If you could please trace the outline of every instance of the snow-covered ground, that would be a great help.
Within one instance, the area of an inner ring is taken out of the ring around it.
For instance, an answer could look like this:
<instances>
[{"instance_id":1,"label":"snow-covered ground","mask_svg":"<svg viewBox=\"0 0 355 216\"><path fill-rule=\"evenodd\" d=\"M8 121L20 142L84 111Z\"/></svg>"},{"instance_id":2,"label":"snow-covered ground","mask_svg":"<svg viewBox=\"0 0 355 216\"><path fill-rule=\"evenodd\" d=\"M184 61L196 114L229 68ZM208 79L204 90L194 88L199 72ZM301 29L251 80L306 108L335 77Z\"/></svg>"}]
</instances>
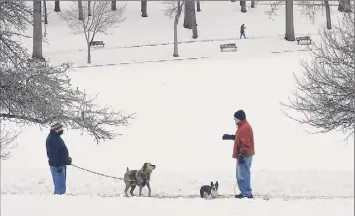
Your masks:
<instances>
[{"instance_id":1,"label":"snow-covered ground","mask_svg":"<svg viewBox=\"0 0 355 216\"><path fill-rule=\"evenodd\" d=\"M300 74L300 59L309 57L306 47L283 39L284 25L284 9L274 21L264 16L265 6L260 6L243 14L239 12L239 3L223 2L201 2L202 12L198 13L199 42L179 44L180 58L197 58L193 60L172 61L172 44L163 45L172 42L172 20L164 16L163 5L158 2L148 2L148 18L140 18L140 2L127 2L127 21L109 35L98 35L96 39L103 39L107 47L94 49L91 67L86 64L85 41L83 35L73 35L65 23L54 12L50 13L47 39L49 43L44 46L44 54L55 64L69 61L74 63L75 69L69 73L74 85L86 90L91 94L99 94L98 102L129 113L136 112L136 117L129 127L116 129L124 135L98 145L91 138L76 131L66 130L63 138L67 144L75 165L112 176L122 177L127 166L132 169L140 168L145 161L158 165L152 176L152 198L122 198L124 186L122 181L99 176L72 167L68 168L68 187L66 196L52 196L52 182L45 152L45 139L49 129L41 130L37 127L26 127L18 140L19 146L13 150L11 160L1 161L1 215L9 216L68 215L185 215L258 215L354 215L354 154L353 139L345 140L344 134L334 133L311 135L305 131L313 129L290 120L282 112L280 102L286 102L293 89L293 73ZM198 195L200 186L218 180L220 184L220 195L233 196L235 187L235 161L231 158L232 142L221 140L222 134L236 132L232 114L238 109L244 109L255 132L256 152L252 167L252 187L257 198L253 200L220 199L209 201L192 198ZM326 18L318 16L314 25L295 8L295 27L296 35L310 34L317 41L317 29L323 25ZM219 43L236 41L238 52L220 52ZM191 42L191 31L180 27L179 41ZM236 40L241 22L247 25L247 40ZM52 11L53 3L48 1L48 10ZM340 16L332 7L333 17ZM67 6L69 2L61 2L62 9ZM30 49L32 41L26 41ZM138 45L143 47L122 48Z\"/></svg>"},{"instance_id":2,"label":"snow-covered ground","mask_svg":"<svg viewBox=\"0 0 355 216\"><path fill-rule=\"evenodd\" d=\"M43 215L59 216L63 215L80 216L103 215L107 216L126 215L131 216L139 215L172 216L221 215L227 216L242 215L248 216L263 215L283 216L287 215L291 216L308 215L330 216L341 215L349 216L354 215L353 204L353 200L340 200L336 199L332 200L297 200L293 201L273 200L268 201L258 200L246 200L224 199L209 201L198 199L190 200L192 199L158 199L136 198L129 199L119 198L85 197L78 197L30 196L26 195L18 196L9 195L2 198L2 215L10 216L19 215Z\"/></svg>"}]
</instances>

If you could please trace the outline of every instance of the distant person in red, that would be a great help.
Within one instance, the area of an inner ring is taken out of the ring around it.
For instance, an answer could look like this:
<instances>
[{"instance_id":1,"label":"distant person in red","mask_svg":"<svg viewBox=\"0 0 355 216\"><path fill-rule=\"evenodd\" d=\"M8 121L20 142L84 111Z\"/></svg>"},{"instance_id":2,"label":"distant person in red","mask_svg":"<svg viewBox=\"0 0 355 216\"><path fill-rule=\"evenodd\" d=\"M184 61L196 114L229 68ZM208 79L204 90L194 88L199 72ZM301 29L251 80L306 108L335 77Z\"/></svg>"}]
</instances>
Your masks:
<instances>
[{"instance_id":1,"label":"distant person in red","mask_svg":"<svg viewBox=\"0 0 355 216\"><path fill-rule=\"evenodd\" d=\"M243 35L246 40L245 32L245 28L246 28L244 24L242 24L240 28L240 39L241 39Z\"/></svg>"}]
</instances>

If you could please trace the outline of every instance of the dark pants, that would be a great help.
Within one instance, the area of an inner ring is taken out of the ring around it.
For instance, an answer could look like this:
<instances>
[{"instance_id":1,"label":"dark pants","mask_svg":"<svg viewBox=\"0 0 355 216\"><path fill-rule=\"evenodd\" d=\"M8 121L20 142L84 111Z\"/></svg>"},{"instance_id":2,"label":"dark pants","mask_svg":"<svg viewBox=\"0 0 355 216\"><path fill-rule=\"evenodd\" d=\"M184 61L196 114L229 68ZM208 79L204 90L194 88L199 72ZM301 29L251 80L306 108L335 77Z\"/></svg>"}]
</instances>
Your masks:
<instances>
[{"instance_id":1,"label":"dark pants","mask_svg":"<svg viewBox=\"0 0 355 216\"><path fill-rule=\"evenodd\" d=\"M245 34L246 33L242 32L240 34L240 39L241 39L243 35L246 40L246 38Z\"/></svg>"},{"instance_id":2,"label":"dark pants","mask_svg":"<svg viewBox=\"0 0 355 216\"><path fill-rule=\"evenodd\" d=\"M65 194L66 190L66 166L61 166L62 170L62 172L58 172L57 169L58 168L54 166L50 166L50 170L52 175L54 186L54 194L56 194L60 195Z\"/></svg>"}]
</instances>

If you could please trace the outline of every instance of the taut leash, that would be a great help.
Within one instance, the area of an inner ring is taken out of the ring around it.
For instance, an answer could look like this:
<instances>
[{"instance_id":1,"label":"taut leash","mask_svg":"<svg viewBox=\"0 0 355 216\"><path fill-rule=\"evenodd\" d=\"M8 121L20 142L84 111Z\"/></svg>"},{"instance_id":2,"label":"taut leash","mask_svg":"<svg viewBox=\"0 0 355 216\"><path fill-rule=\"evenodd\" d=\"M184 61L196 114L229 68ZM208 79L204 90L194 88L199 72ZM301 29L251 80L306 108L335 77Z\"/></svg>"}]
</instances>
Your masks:
<instances>
[{"instance_id":1,"label":"taut leash","mask_svg":"<svg viewBox=\"0 0 355 216\"><path fill-rule=\"evenodd\" d=\"M103 176L109 178L117 179L120 180L124 180L124 178L114 177L116 176L111 176L104 174L100 173L90 170L86 169L76 165L72 164L70 165L72 166L85 171L98 175Z\"/></svg>"}]
</instances>

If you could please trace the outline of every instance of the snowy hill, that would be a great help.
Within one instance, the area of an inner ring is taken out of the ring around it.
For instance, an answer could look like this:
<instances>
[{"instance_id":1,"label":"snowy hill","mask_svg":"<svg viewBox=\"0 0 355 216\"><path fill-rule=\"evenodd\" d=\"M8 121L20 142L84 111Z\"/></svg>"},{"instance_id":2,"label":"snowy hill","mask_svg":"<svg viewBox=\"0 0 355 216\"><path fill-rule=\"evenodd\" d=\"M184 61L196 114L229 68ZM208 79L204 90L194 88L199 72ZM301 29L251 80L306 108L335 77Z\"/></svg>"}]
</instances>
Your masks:
<instances>
[{"instance_id":1,"label":"snowy hill","mask_svg":"<svg viewBox=\"0 0 355 216\"><path fill-rule=\"evenodd\" d=\"M315 130L288 119L281 111L280 101L286 102L293 89L293 74L301 71L300 60L309 57L306 46L283 40L284 28L284 7L279 12L279 16L270 19L263 13L269 8L260 5L244 14L239 11L239 3L223 2L201 2L202 11L197 14L199 37L195 42L191 37L192 33L180 25L179 32L180 50L180 59L192 58L192 60L173 61L173 20L164 15L164 6L159 2L148 2L148 18L140 17L140 2L127 2L126 21L109 35L97 35L107 45L103 48L96 48L92 53L92 65L86 64L86 49L84 35L74 35L67 25L55 12L51 12L46 36L48 43L43 46L44 55L54 64L70 61L74 63L74 70L69 74L75 86L86 89L91 95L99 94L98 102L111 105L118 110L138 113L129 127L116 129L122 136L98 145L91 138L76 131L65 130L63 138L67 144L75 165L112 176L123 177L126 168L139 169L145 161L158 165L152 176L152 194L157 198L122 198L124 186L122 181L95 175L72 167L68 169L68 196L52 196L52 182L45 152L45 139L50 129L41 130L37 127L27 127L18 139L19 146L13 150L11 159L1 162L1 184L2 202L1 215L10 216L25 215L62 215L61 209L68 215L167 215L214 215L218 213L225 215L301 215L353 215L354 187L354 153L353 140L345 140L344 134L334 133L310 135L306 130ZM256 200L217 199L210 202L192 197L198 195L200 186L216 180L220 181L220 194L227 197L234 194L235 181L235 161L231 158L233 142L220 139L224 133L234 133L236 129L232 114L238 109L244 109L254 130L256 154L252 166L252 185ZM296 6L294 13L296 35L310 35L317 42L317 30L325 24L325 15L317 17L313 25ZM234 42L238 45L238 52L220 52L219 43ZM247 40L239 40L239 25L245 22ZM336 8L332 8L333 21L340 15ZM47 2L48 11L53 11L54 2ZM61 9L67 8L70 2L61 2ZM181 197L176 199L162 199L158 196ZM31 39L26 42L31 50ZM260 198L275 198L268 201Z\"/></svg>"}]
</instances>

